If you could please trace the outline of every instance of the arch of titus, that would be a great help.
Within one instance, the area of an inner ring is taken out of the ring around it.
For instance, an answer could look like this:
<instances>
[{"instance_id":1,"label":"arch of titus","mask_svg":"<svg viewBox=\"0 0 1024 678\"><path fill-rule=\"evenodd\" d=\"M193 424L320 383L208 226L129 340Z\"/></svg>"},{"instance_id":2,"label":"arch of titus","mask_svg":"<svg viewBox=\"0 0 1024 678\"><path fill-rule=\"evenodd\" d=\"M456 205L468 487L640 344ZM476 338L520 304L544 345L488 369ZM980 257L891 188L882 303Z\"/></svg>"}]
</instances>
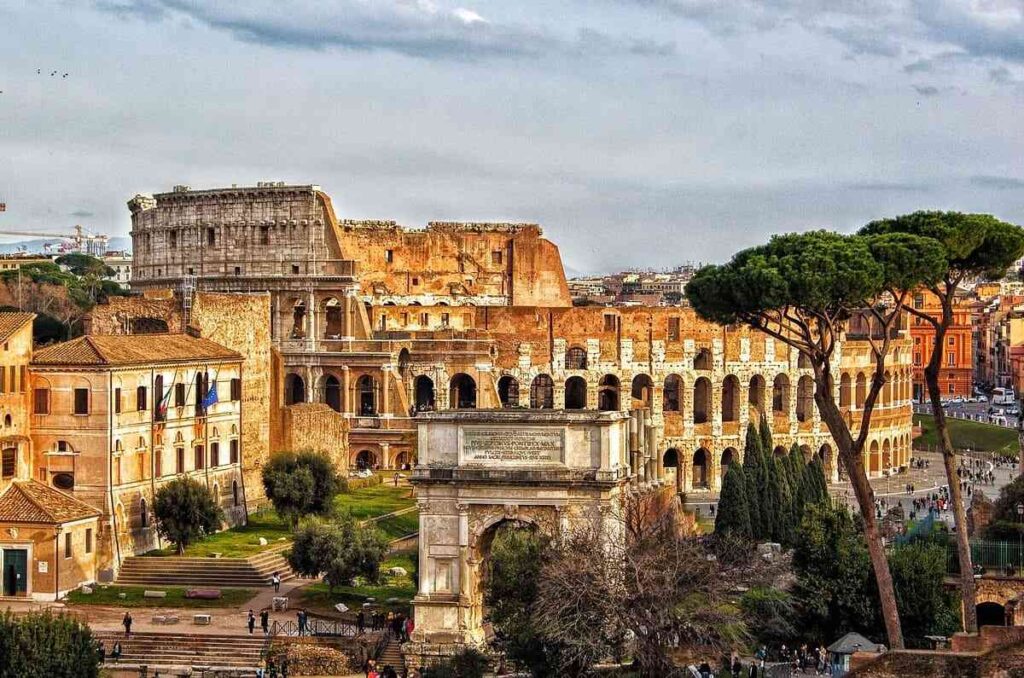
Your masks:
<instances>
[{"instance_id":1,"label":"arch of titus","mask_svg":"<svg viewBox=\"0 0 1024 678\"><path fill-rule=\"evenodd\" d=\"M651 487L670 482L657 461L658 455L649 421L645 422L641 410L632 416L619 412L549 410L545 412L506 409L439 412L424 417L418 427L419 463L413 474L420 510L419 589L414 601L417 624L413 639L422 654L430 654L430 647L449 644L480 644L484 641L482 573L495 529L505 521L526 522L553 536L578 520L605 520L607 529L615 531L625 485L635 483Z\"/></svg>"}]
</instances>

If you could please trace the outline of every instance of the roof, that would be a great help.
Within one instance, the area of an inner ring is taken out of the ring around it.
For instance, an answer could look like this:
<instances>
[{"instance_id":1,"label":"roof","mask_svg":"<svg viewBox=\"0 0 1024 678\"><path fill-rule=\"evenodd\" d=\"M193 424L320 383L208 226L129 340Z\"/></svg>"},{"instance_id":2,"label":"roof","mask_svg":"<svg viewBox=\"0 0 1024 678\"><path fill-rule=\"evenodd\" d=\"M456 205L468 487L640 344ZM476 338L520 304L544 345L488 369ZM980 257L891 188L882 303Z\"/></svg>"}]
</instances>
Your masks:
<instances>
[{"instance_id":1,"label":"roof","mask_svg":"<svg viewBox=\"0 0 1024 678\"><path fill-rule=\"evenodd\" d=\"M884 648L884 646L874 643L863 636L855 632L849 632L827 648L829 652L841 654L852 654L857 651L868 652L876 652Z\"/></svg>"},{"instance_id":2,"label":"roof","mask_svg":"<svg viewBox=\"0 0 1024 678\"><path fill-rule=\"evenodd\" d=\"M0 522L59 524L95 517L101 514L99 510L65 493L34 480L17 480L12 482L0 496Z\"/></svg>"},{"instance_id":3,"label":"roof","mask_svg":"<svg viewBox=\"0 0 1024 678\"><path fill-rule=\"evenodd\" d=\"M35 317L35 314L23 312L0 312L0 342L5 341L18 330L22 328L27 323L31 323Z\"/></svg>"},{"instance_id":4,"label":"roof","mask_svg":"<svg viewBox=\"0 0 1024 678\"><path fill-rule=\"evenodd\" d=\"M241 355L212 341L185 334L148 334L144 335L89 335L36 350L31 364L42 366L111 366L146 365L158 363L192 362L206 360L241 361Z\"/></svg>"}]
</instances>

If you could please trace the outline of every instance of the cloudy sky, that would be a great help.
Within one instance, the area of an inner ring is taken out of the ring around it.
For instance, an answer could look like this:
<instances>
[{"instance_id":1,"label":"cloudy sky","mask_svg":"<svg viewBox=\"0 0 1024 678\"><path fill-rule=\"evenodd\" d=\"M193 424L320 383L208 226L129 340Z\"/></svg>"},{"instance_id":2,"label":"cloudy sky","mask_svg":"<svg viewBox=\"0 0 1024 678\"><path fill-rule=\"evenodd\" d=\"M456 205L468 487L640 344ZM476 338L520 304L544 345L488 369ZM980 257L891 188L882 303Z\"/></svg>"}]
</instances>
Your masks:
<instances>
[{"instance_id":1,"label":"cloudy sky","mask_svg":"<svg viewBox=\"0 0 1024 678\"><path fill-rule=\"evenodd\" d=\"M389 218L414 227L436 219L538 221L560 246L570 272L593 272L721 259L773 232L821 227L852 229L872 218L926 207L984 211L1024 224L1024 0L219 0L6 0L0 6L0 194L8 203L0 227L64 229L77 222L119 236L129 229L126 200L136 193L167 190L174 184L209 187L269 180L320 184L333 198L340 217Z\"/></svg>"}]
</instances>

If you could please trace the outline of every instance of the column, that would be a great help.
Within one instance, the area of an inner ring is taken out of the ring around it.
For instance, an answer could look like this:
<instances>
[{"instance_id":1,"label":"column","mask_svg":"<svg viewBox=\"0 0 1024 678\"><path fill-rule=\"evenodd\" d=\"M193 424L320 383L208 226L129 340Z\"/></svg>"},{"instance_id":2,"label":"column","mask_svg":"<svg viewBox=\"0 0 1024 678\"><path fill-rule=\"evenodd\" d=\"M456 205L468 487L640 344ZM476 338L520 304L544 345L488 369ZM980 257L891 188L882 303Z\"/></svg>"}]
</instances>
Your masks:
<instances>
[{"instance_id":1,"label":"column","mask_svg":"<svg viewBox=\"0 0 1024 678\"><path fill-rule=\"evenodd\" d=\"M469 505L461 503L456 505L459 511L459 589L460 597L467 599L470 595L469 587L470 583L469 570Z\"/></svg>"},{"instance_id":2,"label":"column","mask_svg":"<svg viewBox=\"0 0 1024 678\"><path fill-rule=\"evenodd\" d=\"M419 522L418 557L419 587L419 595L425 596L429 594L429 579L427 556L427 542L429 535L427 530L429 503L425 500L421 499L417 502L419 513Z\"/></svg>"},{"instance_id":3,"label":"column","mask_svg":"<svg viewBox=\"0 0 1024 678\"><path fill-rule=\"evenodd\" d=\"M381 455L381 461L380 459L381 468L384 469L391 468L390 457L390 443L380 443Z\"/></svg>"},{"instance_id":4,"label":"column","mask_svg":"<svg viewBox=\"0 0 1024 678\"><path fill-rule=\"evenodd\" d=\"M391 376L391 365L384 365L382 368L382 401L379 414L384 415L389 415L391 411L390 407L389 388L389 383Z\"/></svg>"},{"instance_id":5,"label":"column","mask_svg":"<svg viewBox=\"0 0 1024 678\"><path fill-rule=\"evenodd\" d=\"M351 387L350 378L350 369L348 365L342 365L341 368L342 373L341 394L341 408L342 412L347 414L352 413L352 408L350 388Z\"/></svg>"}]
</instances>

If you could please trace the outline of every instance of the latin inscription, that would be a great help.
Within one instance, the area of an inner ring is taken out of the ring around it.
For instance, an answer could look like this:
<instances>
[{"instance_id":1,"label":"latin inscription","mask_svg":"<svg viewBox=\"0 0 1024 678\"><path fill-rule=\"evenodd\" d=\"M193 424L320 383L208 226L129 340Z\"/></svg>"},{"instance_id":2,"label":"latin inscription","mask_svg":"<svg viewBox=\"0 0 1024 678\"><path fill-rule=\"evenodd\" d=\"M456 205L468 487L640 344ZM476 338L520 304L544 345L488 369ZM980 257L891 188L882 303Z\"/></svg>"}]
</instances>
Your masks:
<instances>
[{"instance_id":1,"label":"latin inscription","mask_svg":"<svg viewBox=\"0 0 1024 678\"><path fill-rule=\"evenodd\" d=\"M563 436L561 430L517 428L519 429L474 427L462 429L462 463L485 463L521 465L536 463L560 463L562 459Z\"/></svg>"}]
</instances>

